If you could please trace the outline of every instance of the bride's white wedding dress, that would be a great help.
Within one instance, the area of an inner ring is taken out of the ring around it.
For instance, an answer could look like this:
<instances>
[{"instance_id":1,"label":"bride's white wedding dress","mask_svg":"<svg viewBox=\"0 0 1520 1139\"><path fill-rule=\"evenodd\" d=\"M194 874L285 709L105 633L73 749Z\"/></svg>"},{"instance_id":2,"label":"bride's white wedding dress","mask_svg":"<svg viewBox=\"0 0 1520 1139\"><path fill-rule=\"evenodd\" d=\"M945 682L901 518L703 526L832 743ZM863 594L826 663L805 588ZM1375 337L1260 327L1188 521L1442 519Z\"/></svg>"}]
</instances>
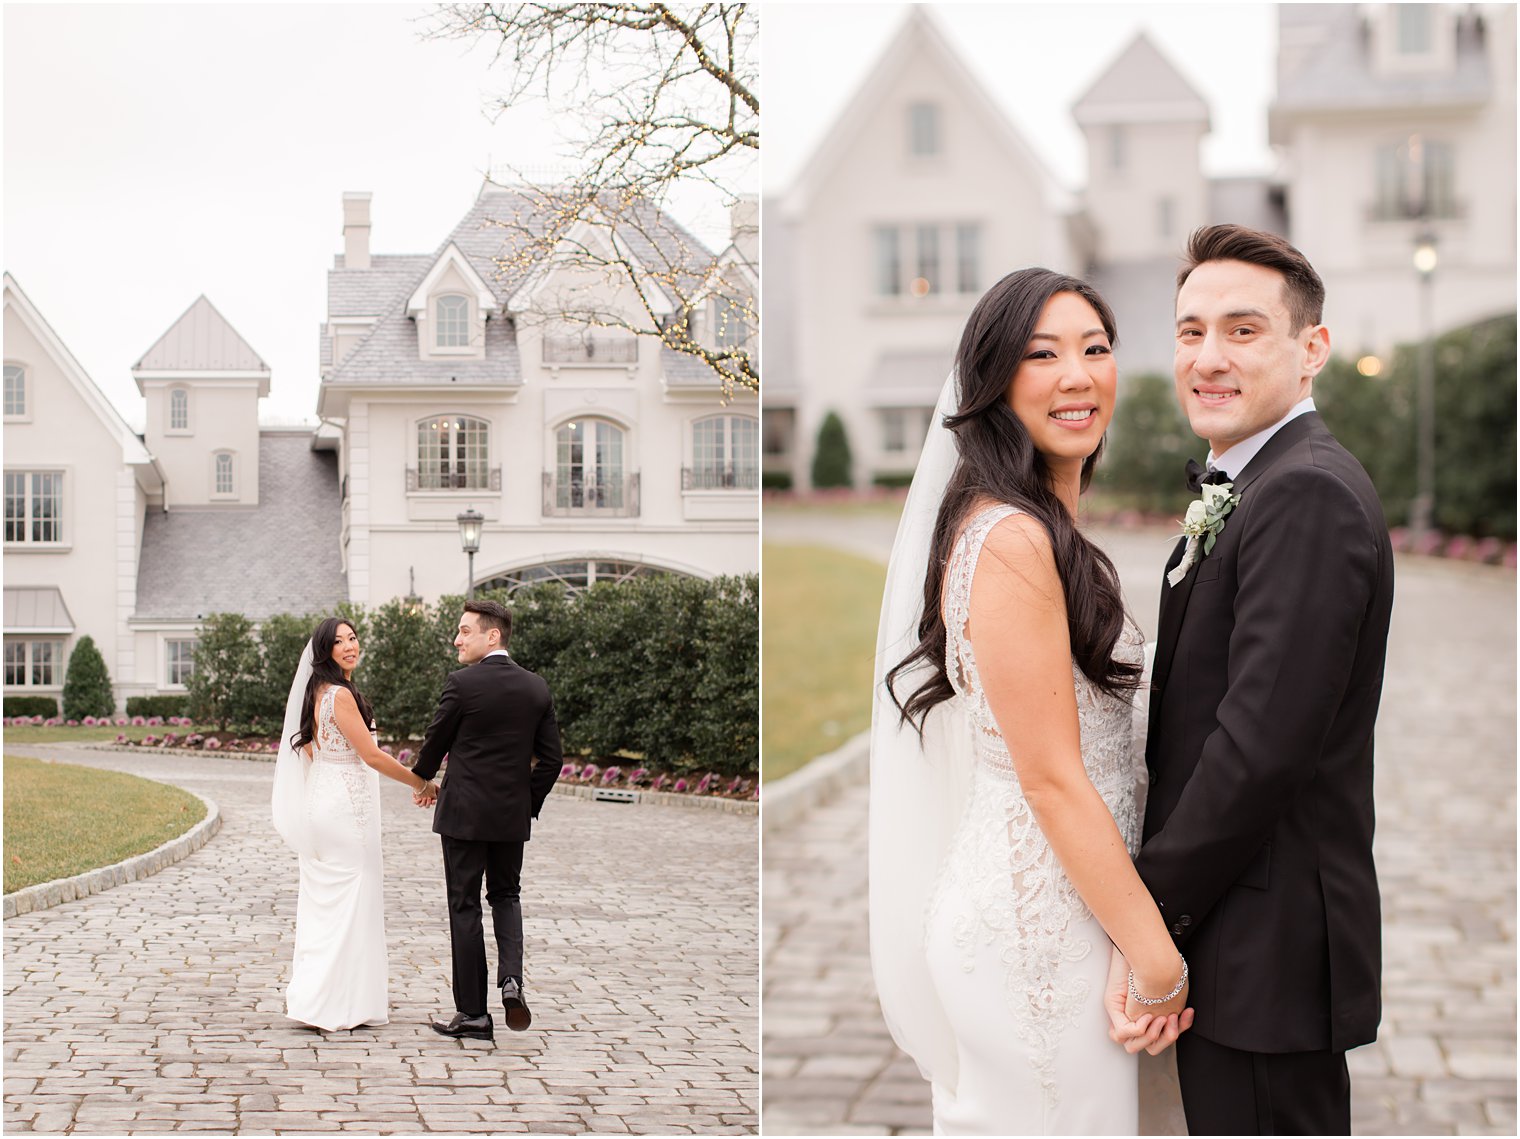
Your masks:
<instances>
[{"instance_id":1,"label":"bride's white wedding dress","mask_svg":"<svg viewBox=\"0 0 1520 1139\"><path fill-rule=\"evenodd\" d=\"M934 1084L934 1121L937 1134L1136 1134L1138 1126L1138 1061L1110 1040L1103 997L1110 957L1110 941L1063 871L1024 799L1005 743L989 708L967 632L973 575L987 535L1016 508L1000 504L980 511L970 520L948 559L944 589L947 670L970 725L975 761L967 803L931 897L926 920L926 952L931 978L955 1038L959 1061L955 1088ZM1085 771L1111 812L1132 855L1139 848L1140 820L1135 762L1131 750L1133 704L1103 692L1073 665ZM1128 624L1114 655L1130 663L1141 664L1144 649L1138 630Z\"/></svg>"},{"instance_id":2,"label":"bride's white wedding dress","mask_svg":"<svg viewBox=\"0 0 1520 1139\"><path fill-rule=\"evenodd\" d=\"M336 687L329 687L319 699L313 756L305 775L302 817L306 847L301 851L294 960L286 997L286 1016L328 1031L388 1023L388 969L384 926L379 775L362 761L338 727L333 710Z\"/></svg>"}]
</instances>

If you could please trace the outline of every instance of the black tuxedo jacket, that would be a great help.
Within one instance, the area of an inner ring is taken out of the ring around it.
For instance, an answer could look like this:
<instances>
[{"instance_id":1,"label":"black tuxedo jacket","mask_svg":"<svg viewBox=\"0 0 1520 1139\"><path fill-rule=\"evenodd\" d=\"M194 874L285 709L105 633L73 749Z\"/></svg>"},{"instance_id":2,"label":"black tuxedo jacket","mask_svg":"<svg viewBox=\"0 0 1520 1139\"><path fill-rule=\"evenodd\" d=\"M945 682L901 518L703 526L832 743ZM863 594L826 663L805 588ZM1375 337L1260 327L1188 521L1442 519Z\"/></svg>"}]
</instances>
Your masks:
<instances>
[{"instance_id":1,"label":"black tuxedo jacket","mask_svg":"<svg viewBox=\"0 0 1520 1139\"><path fill-rule=\"evenodd\" d=\"M449 674L413 771L430 780L447 754L450 767L436 803L433 831L452 838L485 841L525 841L530 838L531 820L537 817L562 768L561 742L549 689L544 680L505 656L492 656Z\"/></svg>"},{"instance_id":2,"label":"black tuxedo jacket","mask_svg":"<svg viewBox=\"0 0 1520 1139\"><path fill-rule=\"evenodd\" d=\"M1392 552L1379 500L1364 470L1311 411L1285 424L1233 481L1240 499L1213 548L1175 588L1163 584L1147 747L1151 782L1138 870L1190 965L1194 1031L1226 1047L1265 1053L1346 1049L1375 1040L1380 1014L1380 904L1373 860L1373 729L1380 698L1393 592Z\"/></svg>"}]
</instances>

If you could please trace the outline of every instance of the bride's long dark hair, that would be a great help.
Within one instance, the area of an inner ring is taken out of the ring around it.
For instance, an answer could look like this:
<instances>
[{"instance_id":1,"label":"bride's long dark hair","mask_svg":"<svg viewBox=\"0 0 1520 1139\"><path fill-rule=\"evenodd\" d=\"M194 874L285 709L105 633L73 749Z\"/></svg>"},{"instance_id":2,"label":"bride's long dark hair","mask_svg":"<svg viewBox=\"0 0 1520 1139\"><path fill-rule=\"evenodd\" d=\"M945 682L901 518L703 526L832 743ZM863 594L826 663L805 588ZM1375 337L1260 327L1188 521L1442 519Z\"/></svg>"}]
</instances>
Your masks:
<instances>
[{"instance_id":1,"label":"bride's long dark hair","mask_svg":"<svg viewBox=\"0 0 1520 1139\"><path fill-rule=\"evenodd\" d=\"M324 685L336 685L348 689L353 695L365 725L373 724L373 712L370 703L344 675L342 669L332 657L339 629L344 626L353 629L351 622L339 617L329 617L321 622L311 637L312 673L305 690L299 728L291 739L291 746L299 751L314 739L317 694Z\"/></svg>"},{"instance_id":2,"label":"bride's long dark hair","mask_svg":"<svg viewBox=\"0 0 1520 1139\"><path fill-rule=\"evenodd\" d=\"M1084 674L1102 689L1115 695L1138 687L1141 668L1114 659L1113 650L1123 630L1124 616L1117 574L1109 557L1082 535L1052 486L1051 472L1023 423L1008 404L1007 392L1046 304L1056 294L1072 292L1092 304L1112 345L1117 343L1115 319L1108 305L1090 285L1079 279L1037 267L1007 274L979 300L965 326L955 360L959 399L957 410L943 424L954 433L959 457L938 511L926 576L918 646L886 675L887 689L904 722L913 723L921 735L929 710L955 694L947 672L945 624L941 612L941 593L950 552L968 512L976 502L989 499L1013 505L1041 523L1049 535L1064 592L1073 657ZM925 661L933 670L904 701L895 690L896 680ZM1080 486L1085 491L1103 447L1103 442L1083 463Z\"/></svg>"}]
</instances>

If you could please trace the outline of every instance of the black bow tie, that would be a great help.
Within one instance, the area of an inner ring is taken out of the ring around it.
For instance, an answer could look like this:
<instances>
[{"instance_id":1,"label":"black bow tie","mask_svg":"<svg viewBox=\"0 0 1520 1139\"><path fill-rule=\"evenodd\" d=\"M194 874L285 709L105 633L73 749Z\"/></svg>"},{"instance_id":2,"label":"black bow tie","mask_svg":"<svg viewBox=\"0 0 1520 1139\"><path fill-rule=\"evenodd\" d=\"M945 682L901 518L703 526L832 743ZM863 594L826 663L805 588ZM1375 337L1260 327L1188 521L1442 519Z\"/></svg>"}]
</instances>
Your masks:
<instances>
[{"instance_id":1,"label":"black bow tie","mask_svg":"<svg viewBox=\"0 0 1520 1139\"><path fill-rule=\"evenodd\" d=\"M1218 485L1231 481L1230 476L1222 470L1207 468L1193 459L1188 459L1186 466L1186 476L1188 488L1195 493L1200 492L1203 485Z\"/></svg>"}]
</instances>

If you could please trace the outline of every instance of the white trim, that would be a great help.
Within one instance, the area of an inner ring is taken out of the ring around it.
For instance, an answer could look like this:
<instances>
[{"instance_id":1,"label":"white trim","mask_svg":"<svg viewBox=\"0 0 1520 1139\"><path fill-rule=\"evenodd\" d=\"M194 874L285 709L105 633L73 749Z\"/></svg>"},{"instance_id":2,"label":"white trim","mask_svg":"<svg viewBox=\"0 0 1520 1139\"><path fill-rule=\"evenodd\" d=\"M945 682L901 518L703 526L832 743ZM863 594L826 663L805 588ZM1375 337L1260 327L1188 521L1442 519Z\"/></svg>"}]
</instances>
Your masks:
<instances>
[{"instance_id":1,"label":"white trim","mask_svg":"<svg viewBox=\"0 0 1520 1139\"><path fill-rule=\"evenodd\" d=\"M415 319L419 313L426 314L430 302L440 280L450 266L456 267L464 277L469 288L474 291L474 299L480 312L489 316L500 311L500 306L489 286L454 243L450 243L409 298L406 307L407 315Z\"/></svg>"},{"instance_id":2,"label":"white trim","mask_svg":"<svg viewBox=\"0 0 1520 1139\"><path fill-rule=\"evenodd\" d=\"M167 370L134 370L131 375L140 382L146 381L181 382L209 380L242 380L258 384L263 388L271 378L271 371L267 369L257 370L238 370L204 371L189 369Z\"/></svg>"}]
</instances>

